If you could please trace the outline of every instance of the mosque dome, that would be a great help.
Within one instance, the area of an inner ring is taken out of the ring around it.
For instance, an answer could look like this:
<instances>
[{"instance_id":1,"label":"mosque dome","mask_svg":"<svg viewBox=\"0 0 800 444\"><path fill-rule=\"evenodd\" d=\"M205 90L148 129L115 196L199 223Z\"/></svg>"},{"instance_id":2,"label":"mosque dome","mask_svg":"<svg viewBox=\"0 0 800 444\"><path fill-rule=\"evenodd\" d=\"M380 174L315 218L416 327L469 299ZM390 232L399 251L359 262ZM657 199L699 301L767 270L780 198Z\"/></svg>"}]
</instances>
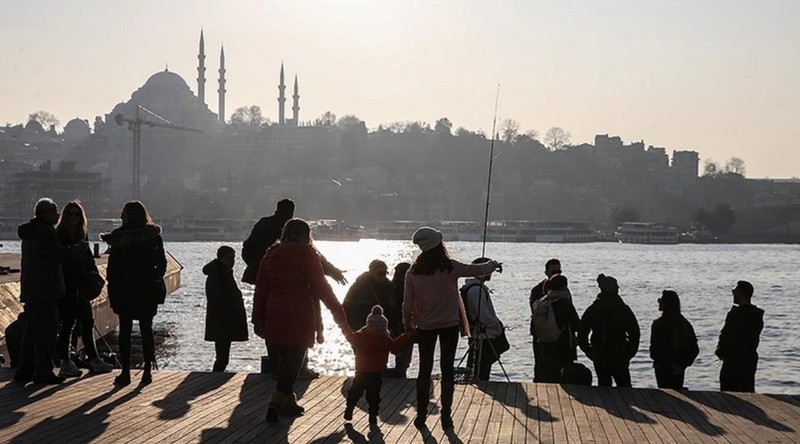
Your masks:
<instances>
[{"instance_id":1,"label":"mosque dome","mask_svg":"<svg viewBox=\"0 0 800 444\"><path fill-rule=\"evenodd\" d=\"M90 134L90 129L89 125L86 121L79 118L74 118L65 125L63 135L65 140L72 142L81 142L87 140Z\"/></svg>"},{"instance_id":2,"label":"mosque dome","mask_svg":"<svg viewBox=\"0 0 800 444\"><path fill-rule=\"evenodd\" d=\"M25 126L25 130L32 132L41 133L45 132L41 124L36 120L31 119Z\"/></svg>"},{"instance_id":3,"label":"mosque dome","mask_svg":"<svg viewBox=\"0 0 800 444\"><path fill-rule=\"evenodd\" d=\"M189 90L189 86L182 77L175 73L166 70L154 74L147 80L143 87L147 89L153 89L170 91L175 92Z\"/></svg>"}]
</instances>

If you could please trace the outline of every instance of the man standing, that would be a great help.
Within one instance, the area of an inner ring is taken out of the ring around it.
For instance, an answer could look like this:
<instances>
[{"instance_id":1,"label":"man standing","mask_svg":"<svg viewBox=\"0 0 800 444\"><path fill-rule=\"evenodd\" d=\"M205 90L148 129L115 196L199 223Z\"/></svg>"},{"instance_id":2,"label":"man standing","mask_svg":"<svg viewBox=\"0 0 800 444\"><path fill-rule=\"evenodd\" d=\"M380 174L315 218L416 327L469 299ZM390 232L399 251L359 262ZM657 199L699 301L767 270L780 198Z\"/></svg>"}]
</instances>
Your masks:
<instances>
[{"instance_id":1,"label":"man standing","mask_svg":"<svg viewBox=\"0 0 800 444\"><path fill-rule=\"evenodd\" d=\"M599 386L611 386L612 377L617 387L631 387L631 380L629 368L630 360L637 354L640 338L640 329L634 313L619 295L619 288L617 280L611 276L601 274L596 277L600 292L594 302L585 311L581 319L581 327L577 337L581 349L594 364Z\"/></svg>"},{"instance_id":2,"label":"man standing","mask_svg":"<svg viewBox=\"0 0 800 444\"><path fill-rule=\"evenodd\" d=\"M64 298L66 293L62 265L67 251L58 241L54 227L58 220L59 215L56 203L51 198L42 198L35 205L35 217L27 223L19 226L18 235L22 241L21 250L21 287L20 300L24 305L26 321L22 337L20 364L14 376L15 380L25 383L30 381L46 384L60 384L65 379L53 373L52 357L58 330L58 318L57 303L58 299Z\"/></svg>"},{"instance_id":3,"label":"man standing","mask_svg":"<svg viewBox=\"0 0 800 444\"><path fill-rule=\"evenodd\" d=\"M355 281L348 291L342 304L347 316L347 323L353 331L357 331L366 325L366 320L375 305L380 305L388 320L388 327L393 336L398 337L403 331L401 319L398 315L401 309L395 306L393 285L387 278L388 266L384 261L376 259L370 262L367 272L361 274Z\"/></svg>"},{"instance_id":4,"label":"man standing","mask_svg":"<svg viewBox=\"0 0 800 444\"><path fill-rule=\"evenodd\" d=\"M470 278L466 280L460 291L463 296L465 308L470 327L469 353L467 366L472 369L476 364L478 380L488 381L493 363L499 360L499 355L508 350L508 343L504 335L504 326L497 316L490 295L490 289L484 284L492 278L489 274L478 278ZM473 264L482 264L491 260L482 256L472 261Z\"/></svg>"},{"instance_id":5,"label":"man standing","mask_svg":"<svg viewBox=\"0 0 800 444\"><path fill-rule=\"evenodd\" d=\"M261 218L254 226L249 237L244 242L242 250L242 258L247 265L242 277L242 282L255 285L256 278L260 262L269 247L275 243L280 237L283 227L287 221L293 217L295 206L294 202L290 199L282 199L277 204L276 212L271 216Z\"/></svg>"},{"instance_id":6,"label":"man standing","mask_svg":"<svg viewBox=\"0 0 800 444\"><path fill-rule=\"evenodd\" d=\"M533 338L534 370L534 382L544 382L541 378L546 371L542 366L543 360L543 345L537 341L533 320L533 306L536 301L540 299L546 294L545 287L545 283L552 277L561 273L561 264L559 259L553 258L547 261L545 265L545 272L546 278L531 289L529 300L529 306L531 311L530 334Z\"/></svg>"},{"instance_id":7,"label":"man standing","mask_svg":"<svg viewBox=\"0 0 800 444\"><path fill-rule=\"evenodd\" d=\"M724 326L720 334L715 354L723 361L720 377L720 389L724 391L755 392L755 375L757 368L758 356L757 352L760 334L763 328L763 319L764 311L751 304L751 300L754 290L752 284L746 281L738 281L736 285L732 290L734 307L728 312Z\"/></svg>"}]
</instances>

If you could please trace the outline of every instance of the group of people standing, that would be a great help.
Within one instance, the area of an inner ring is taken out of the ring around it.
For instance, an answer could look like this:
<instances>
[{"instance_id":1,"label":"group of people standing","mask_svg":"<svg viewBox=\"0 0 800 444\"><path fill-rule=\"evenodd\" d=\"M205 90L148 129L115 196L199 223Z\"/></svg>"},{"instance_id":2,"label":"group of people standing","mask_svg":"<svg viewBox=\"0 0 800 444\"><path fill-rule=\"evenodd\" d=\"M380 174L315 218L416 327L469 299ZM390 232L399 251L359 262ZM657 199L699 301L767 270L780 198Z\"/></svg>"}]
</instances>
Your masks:
<instances>
[{"instance_id":1,"label":"group of people standing","mask_svg":"<svg viewBox=\"0 0 800 444\"><path fill-rule=\"evenodd\" d=\"M576 371L577 350L578 346L592 362L599 386L611 386L613 381L619 387L631 387L630 360L639 352L640 330L636 316L619 294L619 284L615 278L601 274L597 276L599 292L596 298L579 318L558 259L551 259L544 264L547 278L531 289L529 301L531 309L531 333L533 337L534 369L534 382L575 382L580 373ZM757 349L763 324L763 311L751 303L754 288L748 281L738 281L732 292L734 305L727 316L715 353L723 362L720 374L720 388L724 391L753 392L758 358ZM692 324L682 315L679 295L674 290L664 290L658 300L659 317L653 321L651 329L650 352L659 388L684 389L685 369L692 365L699 353L698 341Z\"/></svg>"},{"instance_id":2,"label":"group of people standing","mask_svg":"<svg viewBox=\"0 0 800 444\"><path fill-rule=\"evenodd\" d=\"M75 365L70 353L73 332L77 327L87 354L89 370L96 373L108 373L115 367L99 358L93 333L94 323L91 301L98 296L107 283L110 306L120 319L119 339L121 372L115 379L116 385L130 384L132 322L138 320L142 335L144 362L143 385L152 382L152 367L156 361L152 323L158 305L164 302L166 288L163 279L166 269L166 259L159 227L155 225L141 202L129 201L121 211L121 227L100 236L110 247L105 281L99 274L88 241L88 220L84 209L79 201L68 202L60 214L57 205L51 198L42 198L35 204L33 220L19 227L18 234L22 242L20 299L25 308L18 321L23 325L20 341L20 359L13 379L23 383L61 384L68 377L79 377L83 372ZM60 367L58 374L54 374L54 367Z\"/></svg>"}]
</instances>

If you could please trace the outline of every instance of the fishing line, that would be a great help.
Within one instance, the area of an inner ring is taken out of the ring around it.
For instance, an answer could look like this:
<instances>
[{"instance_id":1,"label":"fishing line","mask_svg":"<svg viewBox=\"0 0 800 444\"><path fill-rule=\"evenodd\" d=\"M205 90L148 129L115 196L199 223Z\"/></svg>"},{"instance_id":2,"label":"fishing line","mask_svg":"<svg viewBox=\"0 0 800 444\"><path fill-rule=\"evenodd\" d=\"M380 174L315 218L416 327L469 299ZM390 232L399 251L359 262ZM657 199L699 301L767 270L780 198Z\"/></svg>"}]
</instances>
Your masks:
<instances>
[{"instance_id":1,"label":"fishing line","mask_svg":"<svg viewBox=\"0 0 800 444\"><path fill-rule=\"evenodd\" d=\"M496 136L496 129L497 113L499 100L500 84L497 84L496 97L493 120L490 147L490 153L488 167L487 189L485 209L483 231L481 257L485 257L486 246L487 238L488 222L490 203L492 176L494 157L494 148Z\"/></svg>"}]
</instances>

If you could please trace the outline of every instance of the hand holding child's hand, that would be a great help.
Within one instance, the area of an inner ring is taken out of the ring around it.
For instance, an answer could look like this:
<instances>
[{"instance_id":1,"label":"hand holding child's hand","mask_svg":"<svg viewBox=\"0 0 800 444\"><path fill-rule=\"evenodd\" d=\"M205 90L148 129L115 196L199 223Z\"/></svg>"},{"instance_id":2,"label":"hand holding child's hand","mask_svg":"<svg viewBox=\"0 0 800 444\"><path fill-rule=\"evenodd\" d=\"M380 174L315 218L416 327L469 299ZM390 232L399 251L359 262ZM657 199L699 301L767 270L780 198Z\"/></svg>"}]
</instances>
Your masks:
<instances>
[{"instance_id":1,"label":"hand holding child's hand","mask_svg":"<svg viewBox=\"0 0 800 444\"><path fill-rule=\"evenodd\" d=\"M316 342L319 344L323 344L325 339L323 331L318 331L316 335Z\"/></svg>"}]
</instances>

